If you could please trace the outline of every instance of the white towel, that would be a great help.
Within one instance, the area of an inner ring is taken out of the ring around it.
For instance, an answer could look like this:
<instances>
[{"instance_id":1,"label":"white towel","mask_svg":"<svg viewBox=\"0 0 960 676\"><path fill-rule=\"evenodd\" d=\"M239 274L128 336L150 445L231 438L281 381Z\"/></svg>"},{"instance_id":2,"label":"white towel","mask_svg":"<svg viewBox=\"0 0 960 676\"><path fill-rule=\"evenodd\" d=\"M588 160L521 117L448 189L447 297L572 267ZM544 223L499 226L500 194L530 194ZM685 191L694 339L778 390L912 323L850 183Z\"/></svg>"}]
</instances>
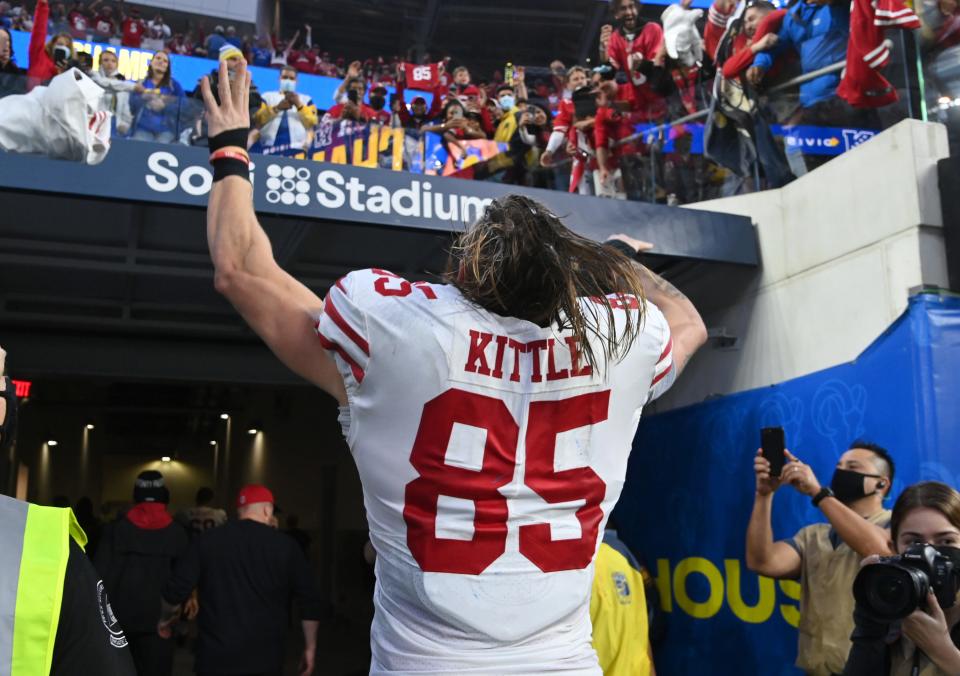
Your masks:
<instances>
[{"instance_id":1,"label":"white towel","mask_svg":"<svg viewBox=\"0 0 960 676\"><path fill-rule=\"evenodd\" d=\"M41 154L51 158L98 164L106 157L110 147L111 112L97 110L104 90L79 70L75 68L53 78L49 86L35 88L27 94L10 96L0 99L0 148L8 152Z\"/></svg>"}]
</instances>

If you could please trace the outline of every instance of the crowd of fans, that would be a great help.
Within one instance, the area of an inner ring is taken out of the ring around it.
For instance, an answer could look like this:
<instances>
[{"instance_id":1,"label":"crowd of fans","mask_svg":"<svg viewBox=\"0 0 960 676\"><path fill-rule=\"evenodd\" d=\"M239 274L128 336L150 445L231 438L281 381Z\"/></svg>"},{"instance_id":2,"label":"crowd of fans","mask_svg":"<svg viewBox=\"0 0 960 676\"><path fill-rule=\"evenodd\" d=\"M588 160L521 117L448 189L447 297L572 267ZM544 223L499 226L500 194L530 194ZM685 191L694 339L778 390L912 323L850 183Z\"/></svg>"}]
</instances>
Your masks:
<instances>
[{"instance_id":1,"label":"crowd of fans","mask_svg":"<svg viewBox=\"0 0 960 676\"><path fill-rule=\"evenodd\" d=\"M635 199L687 202L759 187L778 187L822 163L827 156L788 153L770 127L804 125L880 130L879 110L896 108L897 90L880 73L891 57L887 29L914 29L933 55L956 46L960 13L955 0L927 0L918 16L899 0L864 3L823 0L796 0L780 10L767 0L715 0L707 13L690 7L690 0L666 7L659 22L642 18L638 1L613 0L610 23L600 30L598 58L591 67L553 62L547 68L512 66L481 77L448 58L411 64L397 56L346 63L322 50L307 25L286 41L278 36L240 37L234 26L218 26L206 34L202 22L175 33L159 14L146 21L135 8L101 2L50 5L40 0L32 19L26 8L0 1L0 24L32 31L28 73L32 85L78 63L103 86L119 135L162 142L205 143L198 83L179 83L171 69L169 54L186 54L226 60L232 73L238 61L278 68L278 89L252 96L252 151L281 147L309 153L317 136L329 137L329 125L379 125L402 129L415 140L425 131L439 135L450 158L464 158L474 140L498 143L496 157L465 168L454 162L460 176ZM157 51L143 82L128 82L117 72L117 58L101 58L97 68L72 46L76 37ZM343 78L333 100L313 100L298 90L297 79L303 73ZM705 156L692 154L692 130L681 122L707 113ZM0 30L0 71L17 68L3 46L10 39ZM769 88L799 79L786 96L766 96ZM408 89L424 90L426 94L404 101ZM642 124L656 128L653 136L636 132Z\"/></svg>"}]
</instances>

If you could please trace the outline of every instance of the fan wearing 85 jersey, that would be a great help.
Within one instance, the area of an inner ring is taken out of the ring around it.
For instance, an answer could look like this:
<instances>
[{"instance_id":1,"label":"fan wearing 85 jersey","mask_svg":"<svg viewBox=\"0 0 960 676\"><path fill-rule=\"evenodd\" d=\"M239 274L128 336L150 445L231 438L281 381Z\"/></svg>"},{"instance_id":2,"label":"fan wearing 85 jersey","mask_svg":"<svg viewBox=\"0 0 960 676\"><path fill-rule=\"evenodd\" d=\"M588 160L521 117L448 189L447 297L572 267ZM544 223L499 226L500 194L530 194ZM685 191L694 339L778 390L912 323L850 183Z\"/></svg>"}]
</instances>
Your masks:
<instances>
[{"instance_id":1,"label":"fan wearing 85 jersey","mask_svg":"<svg viewBox=\"0 0 960 676\"><path fill-rule=\"evenodd\" d=\"M600 674L590 642L589 597L593 561L606 517L620 494L632 439L644 404L664 391L707 337L703 323L690 301L657 275L629 260L642 243L616 235L621 253L575 234L541 204L519 194L498 198L459 238L451 253L450 285L411 283L383 270L361 270L341 279L324 300L277 265L268 237L256 219L243 147L249 131L249 74L241 61L232 80L222 62L216 98L207 79L201 82L214 169L206 229L218 292L226 296L251 327L289 368L334 397L341 406L341 422L360 472L372 541L378 553L374 614L371 674ZM316 623L304 622L304 674L312 670L315 654Z\"/></svg>"},{"instance_id":2,"label":"fan wearing 85 jersey","mask_svg":"<svg viewBox=\"0 0 960 676\"><path fill-rule=\"evenodd\" d=\"M580 299L581 304L613 304L621 332L628 312L644 326L625 356L601 369L588 365L572 332L490 313L467 301L455 286L408 282L385 270L351 272L329 291L317 329L322 346L334 353L347 390L348 405L343 412L344 431L361 476L372 542L377 552L376 613L372 630L373 673L440 672L535 673L547 665L560 672L599 674L590 641L589 596L594 558L606 518L621 493L630 447L644 404L667 389L675 378L670 329L660 309L648 302L641 321L639 300L632 296Z\"/></svg>"}]
</instances>

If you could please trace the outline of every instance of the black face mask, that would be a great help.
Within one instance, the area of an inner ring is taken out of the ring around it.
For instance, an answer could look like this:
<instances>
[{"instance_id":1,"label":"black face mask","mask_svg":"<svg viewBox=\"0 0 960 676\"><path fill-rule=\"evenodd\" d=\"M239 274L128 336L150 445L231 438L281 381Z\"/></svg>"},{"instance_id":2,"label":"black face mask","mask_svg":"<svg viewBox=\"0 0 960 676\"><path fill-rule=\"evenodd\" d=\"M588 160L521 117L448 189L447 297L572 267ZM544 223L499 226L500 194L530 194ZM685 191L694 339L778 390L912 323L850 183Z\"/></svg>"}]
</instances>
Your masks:
<instances>
[{"instance_id":1,"label":"black face mask","mask_svg":"<svg viewBox=\"0 0 960 676\"><path fill-rule=\"evenodd\" d=\"M16 437L17 425L18 403L15 387L12 381L9 377L2 377L6 385L5 389L0 393L0 397L6 401L6 413L0 425L0 451L6 450L12 444Z\"/></svg>"},{"instance_id":2,"label":"black face mask","mask_svg":"<svg viewBox=\"0 0 960 676\"><path fill-rule=\"evenodd\" d=\"M837 468L833 476L830 487L836 498L845 504L850 504L860 499L879 492L866 493L864 488L865 478L883 478L882 475L863 473Z\"/></svg>"},{"instance_id":3,"label":"black face mask","mask_svg":"<svg viewBox=\"0 0 960 676\"><path fill-rule=\"evenodd\" d=\"M379 96L370 96L369 99L370 107L376 110L382 110L385 105L385 97Z\"/></svg>"}]
</instances>

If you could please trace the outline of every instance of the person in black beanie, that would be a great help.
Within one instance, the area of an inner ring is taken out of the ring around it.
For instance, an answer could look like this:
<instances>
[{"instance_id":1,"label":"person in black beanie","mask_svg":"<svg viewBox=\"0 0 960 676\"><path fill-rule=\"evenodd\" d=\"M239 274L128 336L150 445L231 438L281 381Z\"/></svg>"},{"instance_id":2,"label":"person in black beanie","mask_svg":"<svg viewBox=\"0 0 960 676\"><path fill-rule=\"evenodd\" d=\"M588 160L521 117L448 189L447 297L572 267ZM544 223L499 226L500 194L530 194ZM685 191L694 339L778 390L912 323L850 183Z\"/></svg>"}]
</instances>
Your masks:
<instances>
[{"instance_id":1,"label":"person in black beanie","mask_svg":"<svg viewBox=\"0 0 960 676\"><path fill-rule=\"evenodd\" d=\"M173 563L188 545L187 532L168 514L169 492L159 471L147 470L139 474L133 488L134 505L123 518L106 526L96 553L95 565L111 598L114 611L124 627L139 676L171 676L174 642L157 636L156 628L160 613L160 590L171 575Z\"/></svg>"}]
</instances>

